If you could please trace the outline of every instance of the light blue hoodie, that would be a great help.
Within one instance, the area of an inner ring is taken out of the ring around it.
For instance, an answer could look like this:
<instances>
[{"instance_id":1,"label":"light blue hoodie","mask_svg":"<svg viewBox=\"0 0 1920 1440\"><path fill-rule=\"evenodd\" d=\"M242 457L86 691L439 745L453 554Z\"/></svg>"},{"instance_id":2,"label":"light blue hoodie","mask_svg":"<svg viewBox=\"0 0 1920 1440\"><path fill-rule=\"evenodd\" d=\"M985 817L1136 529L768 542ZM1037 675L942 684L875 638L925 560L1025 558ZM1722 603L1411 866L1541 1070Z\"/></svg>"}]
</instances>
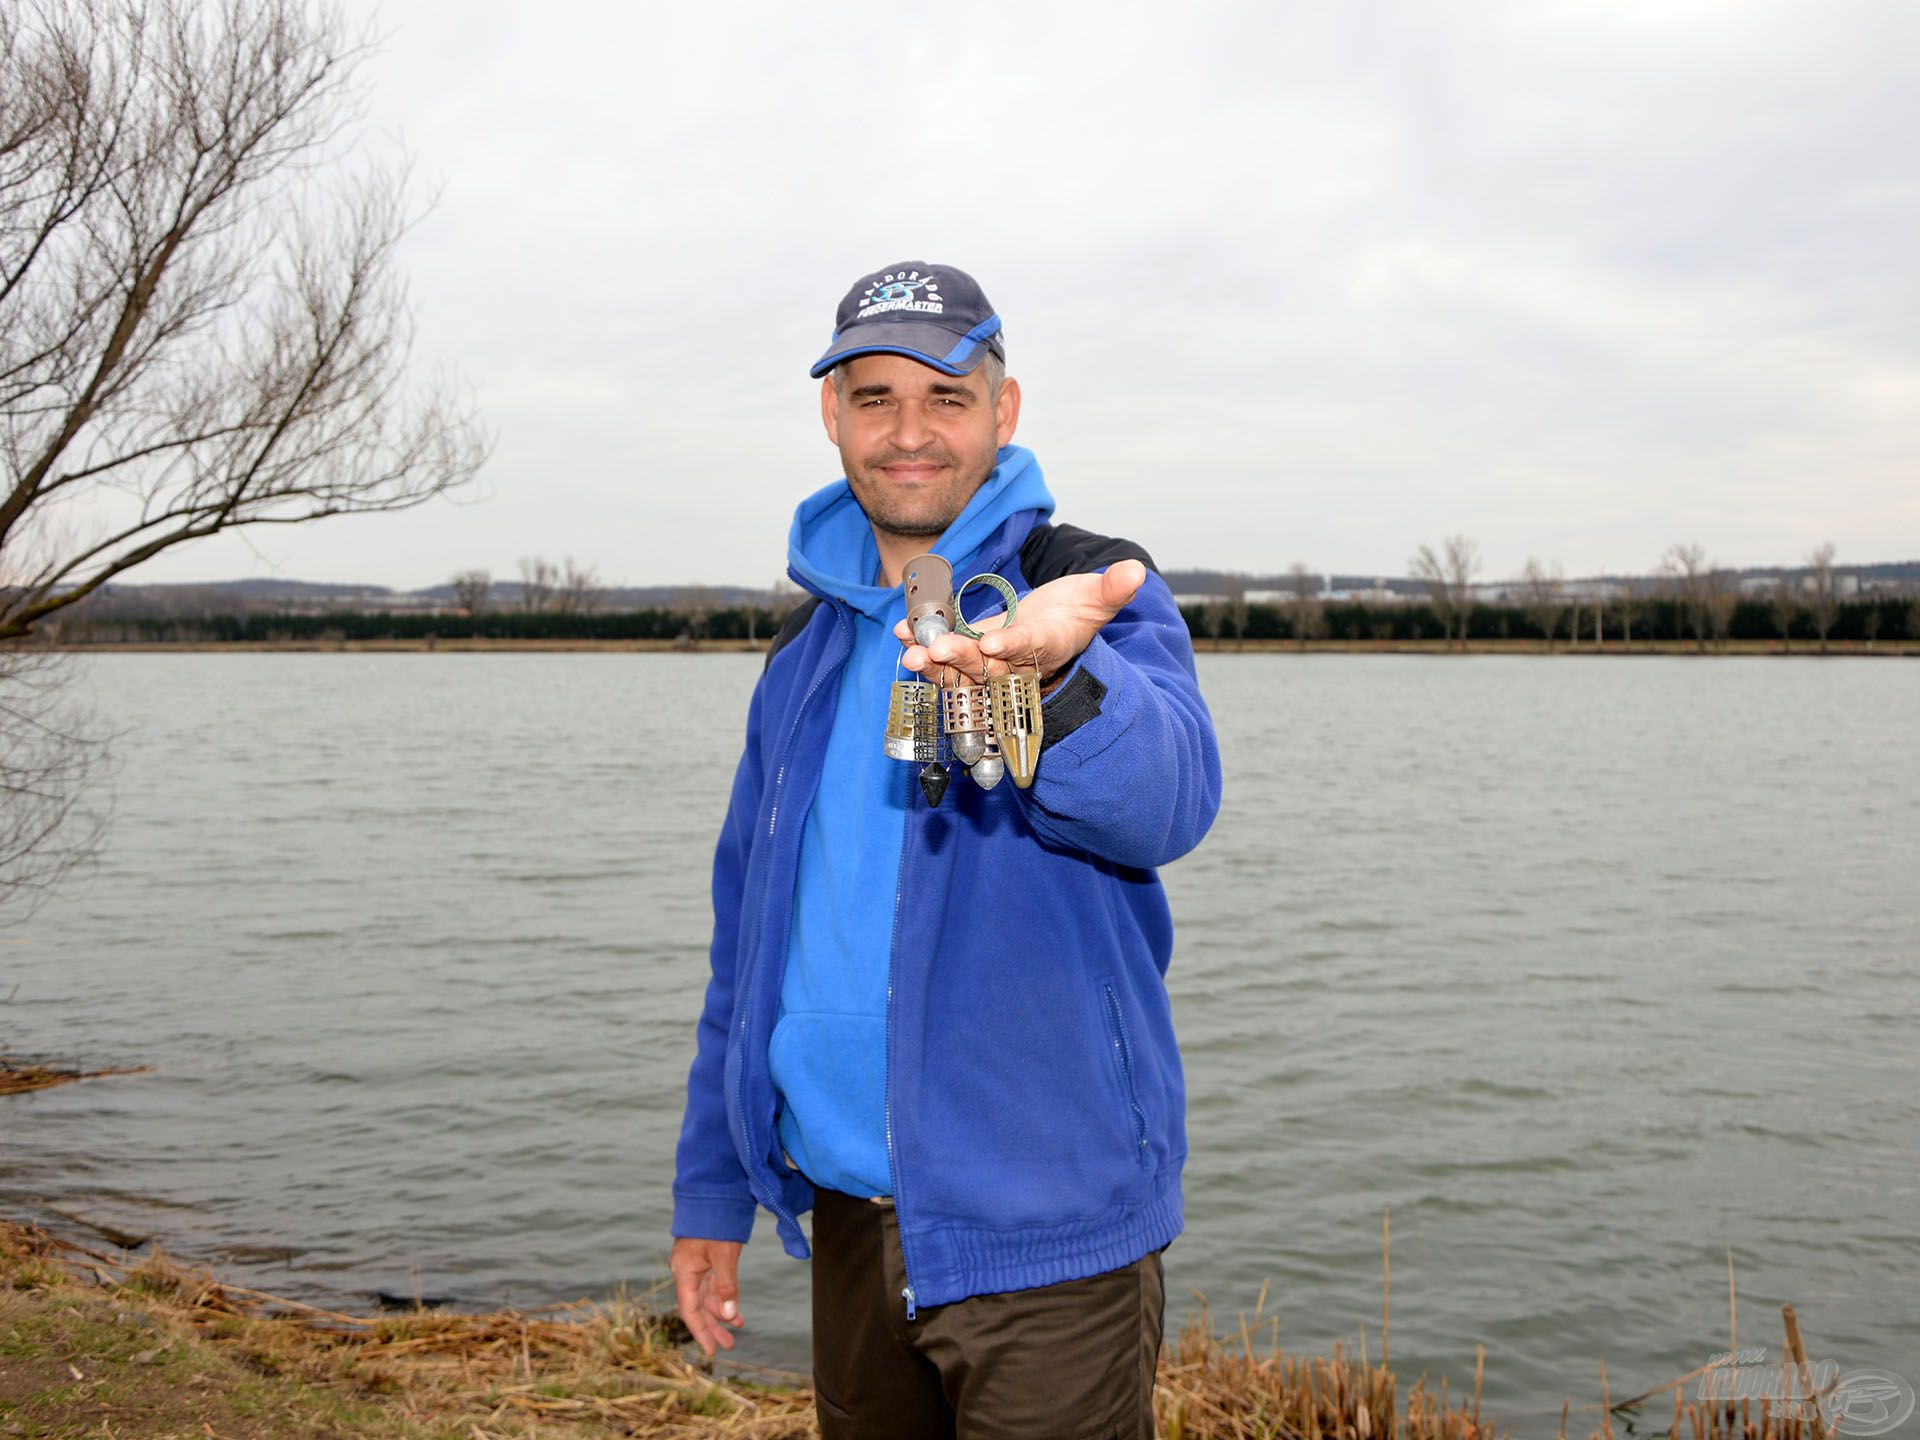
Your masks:
<instances>
[{"instance_id":1,"label":"light blue hoodie","mask_svg":"<svg viewBox=\"0 0 1920 1440\"><path fill-rule=\"evenodd\" d=\"M903 649L892 628L905 614L902 587L875 585L880 563L870 523L843 478L809 496L797 509L789 539L789 564L808 583L847 602L853 613L853 650L844 670L819 785L802 833L786 968L768 1056L773 1080L784 1101L778 1123L779 1142L802 1172L816 1184L862 1196L892 1193L884 1129L888 969L907 804L920 767L888 758L881 746L891 683L911 676L899 665ZM1034 456L1021 446L1001 448L995 469L931 550L953 563L957 584L983 568L978 551L1010 518L1026 510L1038 524L1055 508ZM996 608L989 592L981 608Z\"/></svg>"}]
</instances>

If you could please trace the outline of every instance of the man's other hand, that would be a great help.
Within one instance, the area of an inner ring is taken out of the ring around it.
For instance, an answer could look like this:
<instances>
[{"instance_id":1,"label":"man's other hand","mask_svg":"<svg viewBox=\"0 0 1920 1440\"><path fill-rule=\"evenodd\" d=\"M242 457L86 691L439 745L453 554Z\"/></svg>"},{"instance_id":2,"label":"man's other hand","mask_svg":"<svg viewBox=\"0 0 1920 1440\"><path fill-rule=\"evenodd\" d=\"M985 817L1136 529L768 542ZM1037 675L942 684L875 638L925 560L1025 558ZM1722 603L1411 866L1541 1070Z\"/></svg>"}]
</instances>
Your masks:
<instances>
[{"instance_id":1,"label":"man's other hand","mask_svg":"<svg viewBox=\"0 0 1920 1440\"><path fill-rule=\"evenodd\" d=\"M992 673L1036 670L1044 680L1056 679L1133 597L1147 577L1143 563L1130 559L1118 562L1102 573L1067 575L1036 588L1020 600L1013 625L984 630L979 642L954 633L937 638L929 648L911 642L911 631L903 619L893 633L907 645L902 664L911 672L936 671L927 678L941 679L940 669L959 672L971 683L983 683L992 665Z\"/></svg>"},{"instance_id":2,"label":"man's other hand","mask_svg":"<svg viewBox=\"0 0 1920 1440\"><path fill-rule=\"evenodd\" d=\"M743 1243L695 1238L676 1238L670 1256L670 1270L674 1278L679 1310L694 1339L710 1359L717 1347L731 1349L736 1342L726 1325L738 1328L745 1323L739 1309L737 1267Z\"/></svg>"}]
</instances>

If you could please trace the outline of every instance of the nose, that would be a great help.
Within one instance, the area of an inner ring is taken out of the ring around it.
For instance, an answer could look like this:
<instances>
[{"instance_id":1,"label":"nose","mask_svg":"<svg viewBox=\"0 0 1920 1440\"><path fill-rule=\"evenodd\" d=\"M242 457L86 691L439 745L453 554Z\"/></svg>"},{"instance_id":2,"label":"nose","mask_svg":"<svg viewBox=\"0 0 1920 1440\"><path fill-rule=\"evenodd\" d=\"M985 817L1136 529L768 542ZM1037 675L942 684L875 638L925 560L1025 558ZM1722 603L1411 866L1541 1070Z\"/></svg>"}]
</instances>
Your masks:
<instances>
[{"instance_id":1,"label":"nose","mask_svg":"<svg viewBox=\"0 0 1920 1440\"><path fill-rule=\"evenodd\" d=\"M896 406L892 439L896 448L910 452L918 451L932 440L932 430L927 413L922 406L909 399Z\"/></svg>"}]
</instances>

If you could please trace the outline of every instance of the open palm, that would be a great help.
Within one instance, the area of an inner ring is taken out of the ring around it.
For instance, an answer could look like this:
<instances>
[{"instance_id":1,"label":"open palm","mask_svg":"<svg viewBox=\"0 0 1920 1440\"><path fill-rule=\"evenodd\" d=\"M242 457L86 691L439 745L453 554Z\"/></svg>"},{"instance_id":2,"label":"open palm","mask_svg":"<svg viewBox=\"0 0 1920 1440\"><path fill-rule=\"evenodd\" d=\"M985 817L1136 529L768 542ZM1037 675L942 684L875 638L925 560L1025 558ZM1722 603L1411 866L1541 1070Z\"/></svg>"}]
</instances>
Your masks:
<instances>
[{"instance_id":1,"label":"open palm","mask_svg":"<svg viewBox=\"0 0 1920 1440\"><path fill-rule=\"evenodd\" d=\"M904 619L895 628L896 637L908 643L902 663L909 671L922 672L936 666L980 684L990 674L1009 670L1036 671L1044 679L1058 677L1131 599L1145 581L1146 568L1139 560L1122 560L1101 573L1067 575L1038 587L1020 599L1014 624L987 630L978 641L956 634L940 636L928 647L911 642L911 633Z\"/></svg>"}]
</instances>

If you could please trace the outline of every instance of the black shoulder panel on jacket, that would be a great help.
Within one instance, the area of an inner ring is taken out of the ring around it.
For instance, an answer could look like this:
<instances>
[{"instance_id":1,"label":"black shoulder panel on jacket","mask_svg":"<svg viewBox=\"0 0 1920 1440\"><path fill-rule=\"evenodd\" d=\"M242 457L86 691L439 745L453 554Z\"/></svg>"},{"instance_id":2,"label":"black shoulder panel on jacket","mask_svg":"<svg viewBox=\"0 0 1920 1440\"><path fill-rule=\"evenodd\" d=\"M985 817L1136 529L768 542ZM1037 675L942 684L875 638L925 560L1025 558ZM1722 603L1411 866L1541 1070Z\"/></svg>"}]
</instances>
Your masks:
<instances>
[{"instance_id":1,"label":"black shoulder panel on jacket","mask_svg":"<svg viewBox=\"0 0 1920 1440\"><path fill-rule=\"evenodd\" d=\"M769 644L763 664L763 673L774 655L802 632L821 602L817 596L807 596L789 613Z\"/></svg>"},{"instance_id":2,"label":"black shoulder panel on jacket","mask_svg":"<svg viewBox=\"0 0 1920 1440\"><path fill-rule=\"evenodd\" d=\"M1131 541L1099 535L1075 526L1041 523L1030 532L1020 549L1021 569L1030 586L1036 587L1068 574L1087 573L1109 566L1123 559L1138 559L1157 574L1157 566L1144 548Z\"/></svg>"}]
</instances>

